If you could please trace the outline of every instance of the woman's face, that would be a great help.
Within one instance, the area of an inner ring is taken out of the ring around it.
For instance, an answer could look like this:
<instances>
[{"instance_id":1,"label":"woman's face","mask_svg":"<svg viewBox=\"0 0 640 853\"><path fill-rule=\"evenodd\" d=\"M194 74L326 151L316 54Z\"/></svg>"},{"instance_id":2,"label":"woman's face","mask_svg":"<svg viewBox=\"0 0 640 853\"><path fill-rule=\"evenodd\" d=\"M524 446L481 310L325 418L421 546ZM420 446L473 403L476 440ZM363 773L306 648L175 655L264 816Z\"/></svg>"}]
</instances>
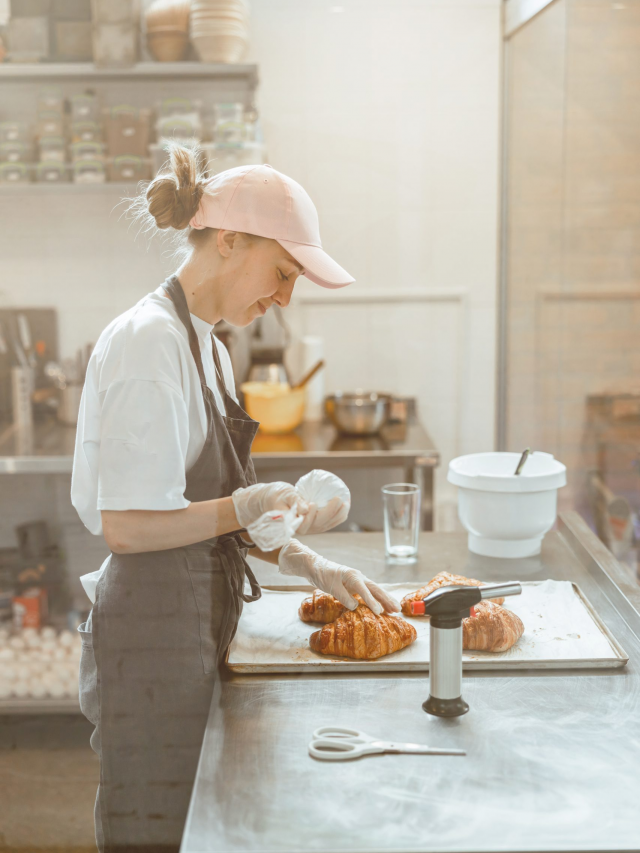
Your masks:
<instances>
[{"instance_id":1,"label":"woman's face","mask_svg":"<svg viewBox=\"0 0 640 853\"><path fill-rule=\"evenodd\" d=\"M263 316L274 303L284 308L289 304L296 279L303 271L302 267L276 240L252 237L241 233L221 230L217 233L217 247L222 257L219 273L221 286L219 293L220 301L218 305L222 318L235 327L245 327L258 317Z\"/></svg>"}]
</instances>

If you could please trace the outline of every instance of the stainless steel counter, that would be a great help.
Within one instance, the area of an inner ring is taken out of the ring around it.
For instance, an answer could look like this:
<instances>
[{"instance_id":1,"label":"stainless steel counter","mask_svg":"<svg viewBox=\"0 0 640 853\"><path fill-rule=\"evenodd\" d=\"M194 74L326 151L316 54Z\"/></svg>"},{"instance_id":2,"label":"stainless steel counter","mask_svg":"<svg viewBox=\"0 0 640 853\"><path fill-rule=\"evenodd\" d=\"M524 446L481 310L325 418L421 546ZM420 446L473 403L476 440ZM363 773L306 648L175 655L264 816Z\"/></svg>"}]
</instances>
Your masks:
<instances>
[{"instance_id":1,"label":"stainless steel counter","mask_svg":"<svg viewBox=\"0 0 640 853\"><path fill-rule=\"evenodd\" d=\"M577 515L570 513L561 519L560 530L547 535L540 558L497 561L468 554L464 535L429 533L421 535L419 562L409 570L384 564L381 534L341 534L307 538L312 547L359 568L377 580L427 579L441 568L488 580L562 578L578 583L630 655L628 667L616 671L476 673L463 678L463 694L472 708L467 716L451 720L429 717L420 708L429 691L425 676L225 676L213 702L181 853L268 851L518 851L616 851L640 849L640 613L640 591ZM467 757L377 756L346 763L321 763L309 758L306 746L315 727L330 723L355 726L385 739L408 740L466 748ZM264 583L277 577L268 569L258 571Z\"/></svg>"},{"instance_id":2,"label":"stainless steel counter","mask_svg":"<svg viewBox=\"0 0 640 853\"><path fill-rule=\"evenodd\" d=\"M405 425L395 424L384 427L379 435L366 437L340 436L329 423L306 423L291 433L280 435L257 434L252 453L257 470L281 469L285 461L290 467L303 466L309 468L331 459L344 467L377 467L391 464L403 466L410 470L415 466L434 468L440 463L440 455L426 431L417 423ZM31 434L21 434L10 424L0 423L0 473L71 473L76 429L51 420L36 424Z\"/></svg>"},{"instance_id":3,"label":"stainless steel counter","mask_svg":"<svg viewBox=\"0 0 640 853\"><path fill-rule=\"evenodd\" d=\"M315 467L324 468L343 476L346 469L402 468L403 481L418 483L422 488L421 529L430 531L433 526L433 503L434 471L440 462L440 456L428 434L419 423L391 424L383 428L379 435L366 437L340 436L330 423L305 423L290 434L268 435L259 432L254 441L252 455L258 478L289 477L292 481ZM34 430L21 434L11 425L0 423L0 474L71 474L75 439L75 428L62 425L52 419L35 425Z\"/></svg>"}]
</instances>

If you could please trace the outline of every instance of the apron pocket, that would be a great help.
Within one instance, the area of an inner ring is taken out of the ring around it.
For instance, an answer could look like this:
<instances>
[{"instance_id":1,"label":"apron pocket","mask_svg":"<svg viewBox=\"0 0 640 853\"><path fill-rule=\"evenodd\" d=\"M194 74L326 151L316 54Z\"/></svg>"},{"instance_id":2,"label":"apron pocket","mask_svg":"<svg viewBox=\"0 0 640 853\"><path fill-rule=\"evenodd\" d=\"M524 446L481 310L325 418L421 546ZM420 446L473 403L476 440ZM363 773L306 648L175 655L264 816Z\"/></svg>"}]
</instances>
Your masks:
<instances>
[{"instance_id":1,"label":"apron pocket","mask_svg":"<svg viewBox=\"0 0 640 853\"><path fill-rule=\"evenodd\" d=\"M223 569L212 571L210 566L202 571L189 565L188 569L198 614L200 642L200 651L204 673L210 673L216 670L230 640L229 631L229 623L234 621L234 605Z\"/></svg>"}]
</instances>

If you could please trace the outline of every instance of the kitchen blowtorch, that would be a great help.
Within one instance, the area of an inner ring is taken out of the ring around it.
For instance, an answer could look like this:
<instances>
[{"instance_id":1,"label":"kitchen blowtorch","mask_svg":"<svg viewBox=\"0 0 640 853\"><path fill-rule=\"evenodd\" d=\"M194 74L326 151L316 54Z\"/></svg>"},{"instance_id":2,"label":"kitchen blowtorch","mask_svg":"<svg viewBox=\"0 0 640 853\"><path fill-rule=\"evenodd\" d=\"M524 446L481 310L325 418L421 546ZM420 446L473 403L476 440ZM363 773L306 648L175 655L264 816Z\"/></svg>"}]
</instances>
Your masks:
<instances>
[{"instance_id":1,"label":"kitchen blowtorch","mask_svg":"<svg viewBox=\"0 0 640 853\"><path fill-rule=\"evenodd\" d=\"M468 712L469 706L462 698L462 653L463 637L462 620L474 616L473 607L484 599L491 599L521 594L523 588L517 581L479 587L471 586L453 586L441 588L433 592L426 599L411 602L411 615L430 615L430 659L429 670L430 696L422 705L424 711L433 715L445 717L459 716Z\"/></svg>"}]
</instances>

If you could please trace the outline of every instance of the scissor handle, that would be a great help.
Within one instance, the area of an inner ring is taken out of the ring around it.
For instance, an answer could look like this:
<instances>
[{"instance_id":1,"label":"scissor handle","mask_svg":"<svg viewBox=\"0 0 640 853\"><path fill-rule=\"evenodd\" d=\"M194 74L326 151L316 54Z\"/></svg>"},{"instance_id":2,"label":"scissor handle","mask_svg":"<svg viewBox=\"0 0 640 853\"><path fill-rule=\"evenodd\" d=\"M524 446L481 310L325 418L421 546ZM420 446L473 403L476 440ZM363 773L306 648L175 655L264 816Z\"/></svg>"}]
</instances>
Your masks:
<instances>
[{"instance_id":1,"label":"scissor handle","mask_svg":"<svg viewBox=\"0 0 640 853\"><path fill-rule=\"evenodd\" d=\"M360 741L365 742L372 739L361 731L349 728L336 726L325 726L315 730L313 734L314 739L328 738L343 739L356 738Z\"/></svg>"},{"instance_id":2,"label":"scissor handle","mask_svg":"<svg viewBox=\"0 0 640 853\"><path fill-rule=\"evenodd\" d=\"M348 740L336 738L315 738L309 744L309 754L316 759L331 761L337 761L353 759L369 753L378 752L383 750L374 749L361 743L357 743Z\"/></svg>"}]
</instances>

